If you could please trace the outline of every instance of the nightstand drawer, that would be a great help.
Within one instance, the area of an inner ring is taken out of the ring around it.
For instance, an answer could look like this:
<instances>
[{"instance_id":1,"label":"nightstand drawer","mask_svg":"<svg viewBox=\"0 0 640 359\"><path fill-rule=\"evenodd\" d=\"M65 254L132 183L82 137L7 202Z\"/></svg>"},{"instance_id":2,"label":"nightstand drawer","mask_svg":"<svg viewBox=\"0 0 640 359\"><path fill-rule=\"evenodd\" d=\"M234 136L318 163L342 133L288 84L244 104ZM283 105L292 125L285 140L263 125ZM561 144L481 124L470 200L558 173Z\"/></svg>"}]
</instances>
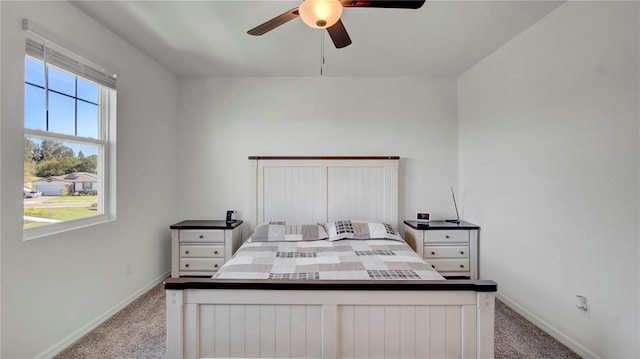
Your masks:
<instances>
[{"instance_id":1,"label":"nightstand drawer","mask_svg":"<svg viewBox=\"0 0 640 359\"><path fill-rule=\"evenodd\" d=\"M182 259L181 257L180 264L180 271L217 271L224 263L224 258L215 259L205 258L196 258Z\"/></svg>"},{"instance_id":2,"label":"nightstand drawer","mask_svg":"<svg viewBox=\"0 0 640 359\"><path fill-rule=\"evenodd\" d=\"M469 259L439 259L435 258L433 259L428 259L427 263L431 265L436 271L440 272L469 271Z\"/></svg>"},{"instance_id":3,"label":"nightstand drawer","mask_svg":"<svg viewBox=\"0 0 640 359\"><path fill-rule=\"evenodd\" d=\"M224 257L224 246L212 245L180 245L180 256L184 258L185 257Z\"/></svg>"},{"instance_id":4,"label":"nightstand drawer","mask_svg":"<svg viewBox=\"0 0 640 359\"><path fill-rule=\"evenodd\" d=\"M425 232L424 239L425 243L469 243L469 231L465 230L429 230Z\"/></svg>"},{"instance_id":5,"label":"nightstand drawer","mask_svg":"<svg viewBox=\"0 0 640 359\"><path fill-rule=\"evenodd\" d=\"M179 240L181 243L190 242L211 242L224 243L224 230L180 230L180 236Z\"/></svg>"},{"instance_id":6,"label":"nightstand drawer","mask_svg":"<svg viewBox=\"0 0 640 359\"><path fill-rule=\"evenodd\" d=\"M424 258L469 258L469 246L424 246Z\"/></svg>"}]
</instances>

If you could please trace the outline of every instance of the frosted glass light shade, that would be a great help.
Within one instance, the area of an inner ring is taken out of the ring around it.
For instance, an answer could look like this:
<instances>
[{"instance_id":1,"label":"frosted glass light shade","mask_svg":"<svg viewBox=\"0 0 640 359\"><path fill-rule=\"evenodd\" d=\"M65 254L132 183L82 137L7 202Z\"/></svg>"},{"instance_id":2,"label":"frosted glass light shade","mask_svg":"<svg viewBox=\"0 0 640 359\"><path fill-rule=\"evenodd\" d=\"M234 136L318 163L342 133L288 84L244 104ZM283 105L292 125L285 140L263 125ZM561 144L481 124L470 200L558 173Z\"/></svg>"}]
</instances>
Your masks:
<instances>
[{"instance_id":1,"label":"frosted glass light shade","mask_svg":"<svg viewBox=\"0 0 640 359\"><path fill-rule=\"evenodd\" d=\"M342 13L343 7L339 0L304 0L298 9L300 17L304 23L313 28L323 29L334 25L340 18Z\"/></svg>"}]
</instances>

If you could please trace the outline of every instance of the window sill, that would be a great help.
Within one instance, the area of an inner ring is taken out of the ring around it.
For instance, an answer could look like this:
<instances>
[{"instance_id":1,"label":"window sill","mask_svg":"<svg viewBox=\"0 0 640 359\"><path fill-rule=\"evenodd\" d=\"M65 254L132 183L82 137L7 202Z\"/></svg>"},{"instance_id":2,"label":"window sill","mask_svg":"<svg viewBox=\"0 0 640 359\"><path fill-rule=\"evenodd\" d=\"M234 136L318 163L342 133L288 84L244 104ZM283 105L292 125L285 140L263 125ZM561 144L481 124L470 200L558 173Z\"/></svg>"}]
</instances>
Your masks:
<instances>
[{"instance_id":1,"label":"window sill","mask_svg":"<svg viewBox=\"0 0 640 359\"><path fill-rule=\"evenodd\" d=\"M74 220L67 221L60 223L45 225L37 227L29 228L23 230L23 241L26 241L34 239L41 238L62 233L95 225L110 222L115 220L115 216L103 214Z\"/></svg>"}]
</instances>

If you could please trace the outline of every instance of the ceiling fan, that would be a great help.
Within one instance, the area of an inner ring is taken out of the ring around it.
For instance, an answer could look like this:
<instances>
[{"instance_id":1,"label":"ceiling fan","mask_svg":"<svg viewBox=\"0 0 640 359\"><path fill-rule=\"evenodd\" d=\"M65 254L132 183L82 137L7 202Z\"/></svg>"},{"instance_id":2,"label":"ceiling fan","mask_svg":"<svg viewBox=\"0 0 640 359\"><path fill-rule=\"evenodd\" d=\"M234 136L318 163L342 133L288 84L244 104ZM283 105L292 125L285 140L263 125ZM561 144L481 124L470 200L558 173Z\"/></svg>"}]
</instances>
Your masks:
<instances>
[{"instance_id":1,"label":"ceiling fan","mask_svg":"<svg viewBox=\"0 0 640 359\"><path fill-rule=\"evenodd\" d=\"M294 8L263 23L247 31L249 35L259 36L284 24L297 17L299 17L309 26L313 28L324 29L326 28L336 48L342 48L351 44L352 42L340 18L344 7L390 8L413 9L419 9L425 2L425 0L312 0L303 0L299 7Z\"/></svg>"}]
</instances>

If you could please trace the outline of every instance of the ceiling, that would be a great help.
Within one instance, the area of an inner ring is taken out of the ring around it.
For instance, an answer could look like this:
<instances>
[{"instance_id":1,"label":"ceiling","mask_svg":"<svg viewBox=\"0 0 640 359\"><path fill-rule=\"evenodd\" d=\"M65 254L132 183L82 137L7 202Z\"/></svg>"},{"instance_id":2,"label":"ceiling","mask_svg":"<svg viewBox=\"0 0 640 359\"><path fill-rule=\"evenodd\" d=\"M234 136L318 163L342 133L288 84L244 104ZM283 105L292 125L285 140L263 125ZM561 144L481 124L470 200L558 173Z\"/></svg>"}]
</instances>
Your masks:
<instances>
[{"instance_id":1,"label":"ceiling","mask_svg":"<svg viewBox=\"0 0 640 359\"><path fill-rule=\"evenodd\" d=\"M344 8L342 20L353 42L349 47L335 49L326 31L309 28L299 19L295 19L261 36L250 36L245 31L273 17L298 6L299 1L249 0L219 1L72 1L74 5L123 38L178 76L320 76L321 66L324 76L457 76L561 5L563 1L428 1L419 10L356 8ZM322 46L323 42L325 63L321 64Z\"/></svg>"}]
</instances>

